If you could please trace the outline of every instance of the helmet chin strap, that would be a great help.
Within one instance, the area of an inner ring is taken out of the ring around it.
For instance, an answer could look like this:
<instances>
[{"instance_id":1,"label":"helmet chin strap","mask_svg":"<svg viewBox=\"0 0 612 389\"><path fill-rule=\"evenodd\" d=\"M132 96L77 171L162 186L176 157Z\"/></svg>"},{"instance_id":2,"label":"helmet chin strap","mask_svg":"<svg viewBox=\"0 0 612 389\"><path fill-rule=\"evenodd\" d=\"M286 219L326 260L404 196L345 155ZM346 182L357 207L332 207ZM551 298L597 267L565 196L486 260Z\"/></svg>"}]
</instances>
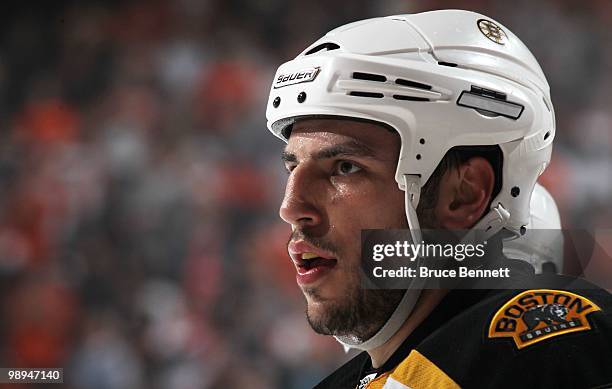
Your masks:
<instances>
[{"instance_id":1,"label":"helmet chin strap","mask_svg":"<svg viewBox=\"0 0 612 389\"><path fill-rule=\"evenodd\" d=\"M372 337L366 340L361 340L353 336L335 336L336 340L341 343L346 353L352 348L367 351L377 348L385 343L400 329L414 309L426 280L422 278L414 278L396 308L387 321ZM421 189L420 177L415 175L403 175L405 187L405 211L413 243L422 243L422 235L416 211L417 206L419 202ZM478 236L479 240L484 240L494 235L507 225L510 214L499 202L498 205L492 208L470 231L464 240L469 239L471 234L482 231ZM417 263L421 263L423 258L417 257Z\"/></svg>"},{"instance_id":2,"label":"helmet chin strap","mask_svg":"<svg viewBox=\"0 0 612 389\"><path fill-rule=\"evenodd\" d=\"M335 336L336 340L343 345L345 352L352 348L367 351L377 348L387 342L400 328L408 318L417 302L425 282L425 278L416 278L412 280L409 290L407 289L398 305L385 324L381 327L379 331L370 338L366 340L361 340L349 335L347 336ZM416 210L420 195L420 177L412 175L403 175L406 189L405 192L405 211L413 242L422 243L422 236ZM421 262L420 257L416 261Z\"/></svg>"}]
</instances>

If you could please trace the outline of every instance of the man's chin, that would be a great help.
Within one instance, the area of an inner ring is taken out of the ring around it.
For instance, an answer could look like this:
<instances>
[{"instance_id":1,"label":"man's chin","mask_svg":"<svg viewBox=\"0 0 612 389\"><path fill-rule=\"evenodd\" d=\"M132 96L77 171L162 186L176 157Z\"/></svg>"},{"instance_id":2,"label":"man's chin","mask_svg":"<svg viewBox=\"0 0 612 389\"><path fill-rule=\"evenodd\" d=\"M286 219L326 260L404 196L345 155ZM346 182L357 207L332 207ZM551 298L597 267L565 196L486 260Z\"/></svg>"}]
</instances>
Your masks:
<instances>
[{"instance_id":1,"label":"man's chin","mask_svg":"<svg viewBox=\"0 0 612 389\"><path fill-rule=\"evenodd\" d=\"M319 300L317 301L308 301L306 312L308 322L313 330L317 333L323 335L339 335L339 329L333 324L335 315L337 314L336 310L331 301L327 300Z\"/></svg>"},{"instance_id":2,"label":"man's chin","mask_svg":"<svg viewBox=\"0 0 612 389\"><path fill-rule=\"evenodd\" d=\"M364 323L358 321L355 312L355 307L356 301L344 298L333 298L325 296L318 290L304 290L304 294L306 298L307 304L306 314L309 324L316 333L324 335L353 335L357 327L361 327Z\"/></svg>"},{"instance_id":3,"label":"man's chin","mask_svg":"<svg viewBox=\"0 0 612 389\"><path fill-rule=\"evenodd\" d=\"M338 298L327 297L318 289L309 290L303 289L307 302L306 314L309 323L315 332L325 335L346 336L353 336L359 339L368 339L379 330L395 309L403 294L400 290L361 291Z\"/></svg>"}]
</instances>

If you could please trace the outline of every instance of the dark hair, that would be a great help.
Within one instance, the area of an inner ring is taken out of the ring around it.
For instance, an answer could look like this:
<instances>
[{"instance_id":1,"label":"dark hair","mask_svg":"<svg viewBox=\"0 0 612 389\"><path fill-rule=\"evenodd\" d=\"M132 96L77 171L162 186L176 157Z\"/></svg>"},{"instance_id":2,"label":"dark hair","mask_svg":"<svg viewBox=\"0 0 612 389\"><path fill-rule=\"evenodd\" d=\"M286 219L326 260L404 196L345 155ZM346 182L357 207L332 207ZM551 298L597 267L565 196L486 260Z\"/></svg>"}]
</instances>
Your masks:
<instances>
[{"instance_id":1,"label":"dark hair","mask_svg":"<svg viewBox=\"0 0 612 389\"><path fill-rule=\"evenodd\" d=\"M503 155L499 146L495 145L489 145L485 146L457 146L449 149L421 190L421 194L417 212L423 226L431 228L435 227L435 217L433 213L435 207L438 201L439 187L442 178L446 172L452 169L456 169L471 158L476 157L483 157L491 164L495 176L493 189L490 202L495 198L500 191L502 186L502 177Z\"/></svg>"}]
</instances>

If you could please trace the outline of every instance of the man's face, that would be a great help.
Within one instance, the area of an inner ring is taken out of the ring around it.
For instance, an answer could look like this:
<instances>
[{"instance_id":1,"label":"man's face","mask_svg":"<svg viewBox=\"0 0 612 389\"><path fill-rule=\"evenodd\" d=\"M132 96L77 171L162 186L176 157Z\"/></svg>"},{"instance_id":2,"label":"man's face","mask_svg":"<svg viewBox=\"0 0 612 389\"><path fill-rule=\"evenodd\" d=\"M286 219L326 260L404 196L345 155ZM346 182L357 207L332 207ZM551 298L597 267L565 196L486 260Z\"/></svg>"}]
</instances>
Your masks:
<instances>
[{"instance_id":1,"label":"man's face","mask_svg":"<svg viewBox=\"0 0 612 389\"><path fill-rule=\"evenodd\" d=\"M297 281L307 300L307 315L310 323L317 332L332 335L350 335L364 340L370 337L385 323L401 298L403 290L363 290L360 285L360 273L361 229L407 228L404 210L404 194L398 187L394 177L400 146L399 135L375 124L348 120L324 119L310 119L297 122L294 126L283 156L289 175L284 199L280 209L280 215L294 229L287 247L297 269Z\"/></svg>"}]
</instances>

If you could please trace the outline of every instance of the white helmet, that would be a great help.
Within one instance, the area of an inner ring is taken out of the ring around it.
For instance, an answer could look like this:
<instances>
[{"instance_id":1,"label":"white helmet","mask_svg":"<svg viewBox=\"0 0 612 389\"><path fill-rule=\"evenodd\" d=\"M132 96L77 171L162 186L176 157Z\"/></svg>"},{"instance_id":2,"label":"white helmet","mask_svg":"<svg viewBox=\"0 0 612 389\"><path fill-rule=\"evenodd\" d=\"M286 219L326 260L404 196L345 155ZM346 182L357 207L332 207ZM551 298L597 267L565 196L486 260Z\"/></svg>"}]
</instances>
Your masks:
<instances>
[{"instance_id":1,"label":"white helmet","mask_svg":"<svg viewBox=\"0 0 612 389\"><path fill-rule=\"evenodd\" d=\"M442 10L409 15L400 15L369 19L348 24L333 30L311 45L294 59L280 66L273 81L267 107L268 128L278 137L287 141L291 125L300 117L346 117L370 120L392 126L401 136L401 149L395 177L400 189L406 191L406 213L414 242L422 241L416 210L421 190L448 150L455 146L484 145L499 145L503 154L501 190L491 203L491 209L473 229L486 231L485 239L504 228L518 234L529 221L529 199L537 178L548 164L555 132L555 121L547 81L538 63L524 44L503 25L485 16L473 12L457 10ZM375 346L402 324L418 298L418 292L406 293L398 309L405 308L399 318L395 312L381 331L387 334L358 348L367 349ZM413 285L411 291L418 290L418 285Z\"/></svg>"},{"instance_id":2,"label":"white helmet","mask_svg":"<svg viewBox=\"0 0 612 389\"><path fill-rule=\"evenodd\" d=\"M544 187L536 183L531 198L530 206L531 212L526 234L514 240L505 241L503 252L507 257L524 260L531 264L534 268L536 273L553 272L563 272L563 237L559 212L554 199Z\"/></svg>"}]
</instances>

